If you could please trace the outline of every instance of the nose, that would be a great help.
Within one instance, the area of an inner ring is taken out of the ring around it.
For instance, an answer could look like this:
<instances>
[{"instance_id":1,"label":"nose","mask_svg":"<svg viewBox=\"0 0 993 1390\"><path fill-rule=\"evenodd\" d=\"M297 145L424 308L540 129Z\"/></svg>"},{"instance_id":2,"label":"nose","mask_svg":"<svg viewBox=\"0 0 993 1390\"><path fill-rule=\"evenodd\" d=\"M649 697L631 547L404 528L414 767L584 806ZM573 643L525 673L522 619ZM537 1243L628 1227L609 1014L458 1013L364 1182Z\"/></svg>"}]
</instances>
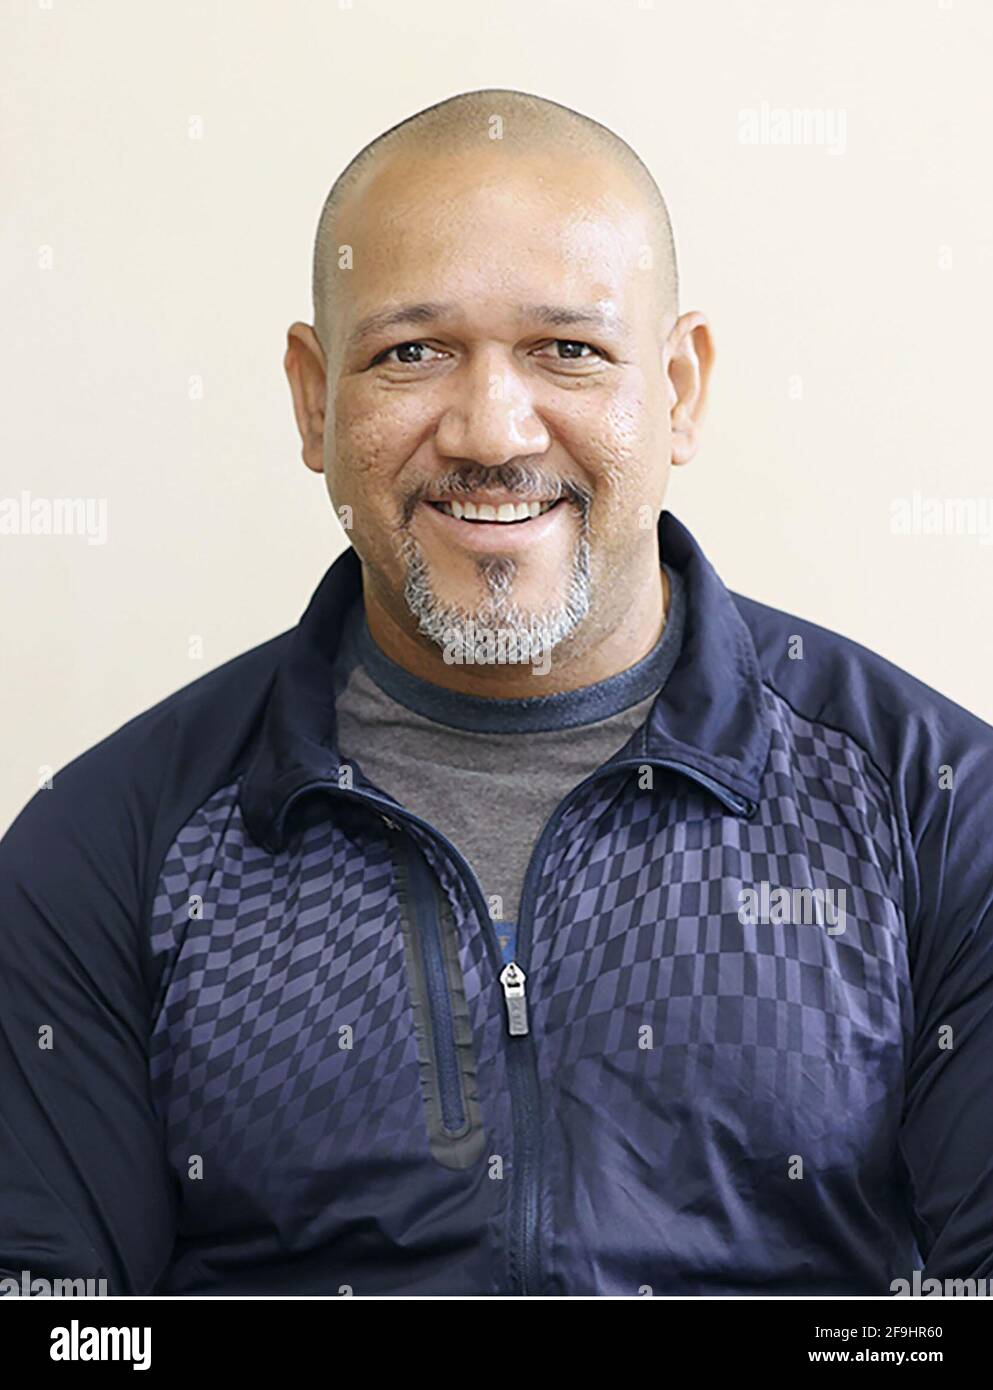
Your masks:
<instances>
[{"instance_id":1,"label":"nose","mask_svg":"<svg viewBox=\"0 0 993 1390\"><path fill-rule=\"evenodd\" d=\"M526 455L540 455L548 450L550 443L548 431L536 411L530 387L519 371L505 360L483 354L450 379L452 392L436 431L436 445L441 455L495 467Z\"/></svg>"}]
</instances>

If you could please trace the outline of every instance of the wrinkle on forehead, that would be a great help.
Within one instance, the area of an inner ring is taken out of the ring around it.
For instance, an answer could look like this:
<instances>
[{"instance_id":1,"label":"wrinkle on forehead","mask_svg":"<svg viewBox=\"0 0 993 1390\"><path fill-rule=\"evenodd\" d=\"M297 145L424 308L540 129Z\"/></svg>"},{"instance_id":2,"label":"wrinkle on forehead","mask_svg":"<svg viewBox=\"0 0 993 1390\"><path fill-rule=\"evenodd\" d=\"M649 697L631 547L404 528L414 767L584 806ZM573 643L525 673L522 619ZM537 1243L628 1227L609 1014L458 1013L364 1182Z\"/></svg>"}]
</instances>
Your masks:
<instances>
[{"instance_id":1,"label":"wrinkle on forehead","mask_svg":"<svg viewBox=\"0 0 993 1390\"><path fill-rule=\"evenodd\" d=\"M338 272L338 249L361 236L363 219L352 221L367 199L370 214L398 237L403 231L404 185L412 188L427 171L433 177L434 216L442 220L469 188L512 182L512 162L528 163L530 189L539 199L543 190L561 217L571 202L576 221L605 215L599 199L611 197L645 219L648 269L654 275L661 313L678 313L678 276L671 225L664 199L650 171L626 142L602 124L561 104L528 93L506 89L485 89L451 97L402 121L366 145L344 169L325 201L315 242L313 283L315 327L326 348L336 284L347 271ZM432 215L420 207L418 217Z\"/></svg>"},{"instance_id":2,"label":"wrinkle on forehead","mask_svg":"<svg viewBox=\"0 0 993 1390\"><path fill-rule=\"evenodd\" d=\"M647 303L642 288L646 278L657 292L657 240L642 195L626 176L593 157L562 159L553 171L544 159L495 153L483 160L473 155L405 158L395 155L371 171L342 208L337 233L352 252L350 266L332 271L325 300L336 352L352 337L359 320L395 304L434 299L474 301L501 295L509 305L545 297L561 303L598 303L618 314L617 300ZM655 293L649 296L649 312L664 312Z\"/></svg>"}]
</instances>

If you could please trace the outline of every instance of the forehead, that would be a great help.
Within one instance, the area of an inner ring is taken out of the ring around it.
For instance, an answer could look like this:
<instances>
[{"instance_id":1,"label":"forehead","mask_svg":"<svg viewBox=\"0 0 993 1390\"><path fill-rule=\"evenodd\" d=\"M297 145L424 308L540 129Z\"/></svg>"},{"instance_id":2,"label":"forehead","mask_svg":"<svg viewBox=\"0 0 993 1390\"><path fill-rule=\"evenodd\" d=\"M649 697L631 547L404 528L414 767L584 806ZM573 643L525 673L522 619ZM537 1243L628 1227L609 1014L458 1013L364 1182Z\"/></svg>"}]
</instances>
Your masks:
<instances>
[{"instance_id":1,"label":"forehead","mask_svg":"<svg viewBox=\"0 0 993 1390\"><path fill-rule=\"evenodd\" d=\"M378 166L352 190L339 214L335 231L336 244L351 248L350 268L334 270L336 308L350 319L374 311L390 299L462 300L504 298L509 301L630 299L644 289L647 268L651 263L651 227L642 196L625 173L598 156L508 155L483 148L440 156L395 154Z\"/></svg>"}]
</instances>

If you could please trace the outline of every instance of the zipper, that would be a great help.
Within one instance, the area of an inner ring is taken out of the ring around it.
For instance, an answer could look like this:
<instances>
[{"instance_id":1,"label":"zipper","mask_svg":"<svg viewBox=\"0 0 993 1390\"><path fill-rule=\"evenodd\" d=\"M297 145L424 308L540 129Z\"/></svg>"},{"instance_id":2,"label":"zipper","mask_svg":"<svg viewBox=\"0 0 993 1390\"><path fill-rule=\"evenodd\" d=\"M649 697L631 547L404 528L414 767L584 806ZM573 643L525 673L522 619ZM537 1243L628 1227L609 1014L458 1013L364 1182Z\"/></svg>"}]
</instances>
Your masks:
<instances>
[{"instance_id":1,"label":"zipper","mask_svg":"<svg viewBox=\"0 0 993 1390\"><path fill-rule=\"evenodd\" d=\"M378 807L388 828L397 832L400 821L418 827L443 847L461 874L482 925L485 942L504 995L508 1040L506 1054L515 1147L512 1175L510 1265L514 1291L523 1296L540 1288L539 1213L540 1127L537 1064L534 1040L527 1022L526 985L538 872L554 829L580 792L595 782L618 772L649 766L680 772L710 791L735 814L752 816L757 805L735 794L691 766L672 760L643 757L607 762L570 790L545 824L528 863L521 898L515 960L504 967L479 880L466 859L450 841L426 821L380 795L341 788L336 782L320 778L294 791L283 811L282 823L296 799L319 789L344 799Z\"/></svg>"},{"instance_id":2,"label":"zipper","mask_svg":"<svg viewBox=\"0 0 993 1390\"><path fill-rule=\"evenodd\" d=\"M537 1067L532 1034L510 1035L506 1055L515 1151L511 1180L511 1222L516 1235L510 1251L511 1280L515 1292L524 1295L539 1286L539 1262L536 1249L537 1223L537 1128L538 1124ZM348 801L377 807L387 827L395 833L402 823L418 827L444 848L463 878L483 929L485 947L491 958L496 980L505 969L480 882L466 859L450 841L426 821L380 795L341 787L334 781L318 779L296 790L283 810L283 821L296 800L308 793L320 790ZM532 855L525 881L531 877L534 859Z\"/></svg>"},{"instance_id":3,"label":"zipper","mask_svg":"<svg viewBox=\"0 0 993 1390\"><path fill-rule=\"evenodd\" d=\"M645 757L606 763L573 788L558 805L541 832L528 863L518 917L516 958L501 973L510 1038L508 1054L518 1059L518 1078L521 1092L520 1111L522 1118L519 1164L515 1157L515 1171L520 1179L512 1199L513 1250L519 1254L517 1281L521 1295L540 1289L539 1218L540 1124L536 1055L533 1045L523 1052L518 1039L528 1037L526 1002L526 968L530 960L531 936L538 877L549 843L563 815L580 793L595 782L619 771L630 771L648 765L681 772L713 792L720 801L738 814L751 815L756 807L689 766L673 761Z\"/></svg>"},{"instance_id":4,"label":"zipper","mask_svg":"<svg viewBox=\"0 0 993 1390\"><path fill-rule=\"evenodd\" d=\"M432 1031L431 1041L437 1076L443 1128L452 1138L464 1134L469 1126L456 1043L454 1013L447 972L442 934L442 911L437 880L423 860L418 847L398 828L392 833L409 841L405 862L418 938L420 944ZM433 901L438 911L432 912L427 905Z\"/></svg>"},{"instance_id":5,"label":"zipper","mask_svg":"<svg viewBox=\"0 0 993 1390\"><path fill-rule=\"evenodd\" d=\"M529 1033L525 987L526 977L515 961L510 961L499 976L503 990L508 1018L508 1032L510 1036L521 1036Z\"/></svg>"}]
</instances>

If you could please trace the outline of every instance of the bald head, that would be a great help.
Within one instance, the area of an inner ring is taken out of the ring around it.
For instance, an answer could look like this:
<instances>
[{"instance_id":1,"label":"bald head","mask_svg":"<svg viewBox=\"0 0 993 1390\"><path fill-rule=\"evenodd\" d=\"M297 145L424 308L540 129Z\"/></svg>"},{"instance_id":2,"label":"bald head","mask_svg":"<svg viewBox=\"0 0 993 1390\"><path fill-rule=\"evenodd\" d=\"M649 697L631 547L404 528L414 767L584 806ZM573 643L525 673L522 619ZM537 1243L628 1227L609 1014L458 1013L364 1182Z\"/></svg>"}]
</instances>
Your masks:
<instances>
[{"instance_id":1,"label":"bald head","mask_svg":"<svg viewBox=\"0 0 993 1390\"><path fill-rule=\"evenodd\" d=\"M315 243L313 269L314 325L323 347L328 350L336 276L339 272L339 240L337 229L343 212L391 158L442 157L475 151L546 160L553 173L558 159L570 157L601 160L627 179L633 198L641 204L648 230L646 254L655 277L660 313L678 314L678 279L673 235L665 201L652 175L629 145L605 126L563 105L526 93L503 89L488 89L457 95L415 114L377 137L353 158L331 188L322 211Z\"/></svg>"}]
</instances>

